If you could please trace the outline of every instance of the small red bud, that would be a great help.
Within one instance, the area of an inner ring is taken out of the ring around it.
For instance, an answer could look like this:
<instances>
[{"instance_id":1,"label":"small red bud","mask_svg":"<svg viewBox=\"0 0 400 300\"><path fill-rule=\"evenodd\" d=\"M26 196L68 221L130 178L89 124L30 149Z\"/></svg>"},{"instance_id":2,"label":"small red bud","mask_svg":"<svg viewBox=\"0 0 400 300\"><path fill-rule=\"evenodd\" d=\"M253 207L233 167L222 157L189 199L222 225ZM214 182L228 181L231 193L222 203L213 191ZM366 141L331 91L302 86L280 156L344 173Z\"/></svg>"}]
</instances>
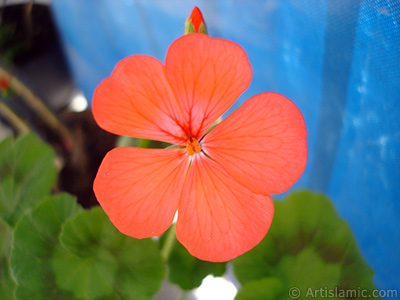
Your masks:
<instances>
[{"instance_id":1,"label":"small red bud","mask_svg":"<svg viewBox=\"0 0 400 300\"><path fill-rule=\"evenodd\" d=\"M0 78L0 90L3 91L7 91L10 87L10 81L8 79L4 78Z\"/></svg>"},{"instance_id":2,"label":"small red bud","mask_svg":"<svg viewBox=\"0 0 400 300\"><path fill-rule=\"evenodd\" d=\"M192 33L202 33L207 34L207 30L203 16L199 8L195 6L192 11L191 15L190 16L187 20L185 26L185 34Z\"/></svg>"},{"instance_id":3,"label":"small red bud","mask_svg":"<svg viewBox=\"0 0 400 300\"><path fill-rule=\"evenodd\" d=\"M201 23L205 24L204 19L201 12L198 7L195 6L192 11L191 16L190 14L189 20L191 20L197 34L199 32L201 24Z\"/></svg>"}]
</instances>

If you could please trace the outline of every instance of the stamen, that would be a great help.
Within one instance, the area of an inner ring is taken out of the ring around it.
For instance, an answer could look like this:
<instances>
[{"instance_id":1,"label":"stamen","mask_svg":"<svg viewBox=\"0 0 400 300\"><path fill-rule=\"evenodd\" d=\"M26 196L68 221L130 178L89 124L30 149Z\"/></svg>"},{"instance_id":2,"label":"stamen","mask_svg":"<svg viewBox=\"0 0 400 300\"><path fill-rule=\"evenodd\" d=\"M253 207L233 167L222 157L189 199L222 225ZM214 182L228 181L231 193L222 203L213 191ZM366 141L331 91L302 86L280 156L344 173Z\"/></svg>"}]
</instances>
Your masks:
<instances>
[{"instance_id":1,"label":"stamen","mask_svg":"<svg viewBox=\"0 0 400 300\"><path fill-rule=\"evenodd\" d=\"M191 139L188 139L188 145L186 147L186 151L187 149L188 153L190 156L195 154L196 153L201 151L202 150L199 143L198 142L193 136Z\"/></svg>"}]
</instances>

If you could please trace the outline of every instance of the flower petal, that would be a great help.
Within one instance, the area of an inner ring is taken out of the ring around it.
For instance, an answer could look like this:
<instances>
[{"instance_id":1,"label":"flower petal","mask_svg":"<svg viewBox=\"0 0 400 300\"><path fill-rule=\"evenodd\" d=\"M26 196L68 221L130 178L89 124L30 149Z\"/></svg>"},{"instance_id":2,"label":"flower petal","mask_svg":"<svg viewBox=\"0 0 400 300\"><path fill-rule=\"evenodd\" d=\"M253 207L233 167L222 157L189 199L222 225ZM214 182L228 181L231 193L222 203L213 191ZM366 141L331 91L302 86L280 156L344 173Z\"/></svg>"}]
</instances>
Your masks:
<instances>
[{"instance_id":1,"label":"flower petal","mask_svg":"<svg viewBox=\"0 0 400 300\"><path fill-rule=\"evenodd\" d=\"M99 169L94 182L94 191L97 199L115 226L124 234L138 238L143 238L161 235L171 225L178 206L179 199L189 162L187 155L184 151L175 149L146 149L126 147L112 149L104 159Z\"/></svg>"},{"instance_id":2,"label":"flower petal","mask_svg":"<svg viewBox=\"0 0 400 300\"><path fill-rule=\"evenodd\" d=\"M284 192L296 182L304 170L307 159L307 134L303 116L294 103L282 95L274 93L262 93L251 98L213 129L204 139L201 146L205 152L222 165L225 170L239 182L256 193L263 194L272 194Z\"/></svg>"},{"instance_id":3,"label":"flower petal","mask_svg":"<svg viewBox=\"0 0 400 300\"><path fill-rule=\"evenodd\" d=\"M96 88L93 99L93 114L96 121L103 129L116 134L163 141L178 144L182 144L186 143L187 138L181 127L181 113L175 97L166 79L163 65L156 59L148 56L140 55L133 55L122 60L118 63L111 76L107 78Z\"/></svg>"},{"instance_id":4,"label":"flower petal","mask_svg":"<svg viewBox=\"0 0 400 300\"><path fill-rule=\"evenodd\" d=\"M178 240L185 246L192 255L201 259L215 262L228 261L249 250L259 243L268 231L273 217L273 204L271 196L257 195L232 179L220 165L203 154L196 154L193 158L185 183L180 202L176 230Z\"/></svg>"},{"instance_id":5,"label":"flower petal","mask_svg":"<svg viewBox=\"0 0 400 300\"><path fill-rule=\"evenodd\" d=\"M190 34L182 37L173 42L168 50L165 65L167 77L181 107L185 124L190 135L198 139L203 135L213 122L225 112L249 86L252 75L251 67L246 54L240 46L233 42L217 38L212 38L202 34Z\"/></svg>"}]
</instances>

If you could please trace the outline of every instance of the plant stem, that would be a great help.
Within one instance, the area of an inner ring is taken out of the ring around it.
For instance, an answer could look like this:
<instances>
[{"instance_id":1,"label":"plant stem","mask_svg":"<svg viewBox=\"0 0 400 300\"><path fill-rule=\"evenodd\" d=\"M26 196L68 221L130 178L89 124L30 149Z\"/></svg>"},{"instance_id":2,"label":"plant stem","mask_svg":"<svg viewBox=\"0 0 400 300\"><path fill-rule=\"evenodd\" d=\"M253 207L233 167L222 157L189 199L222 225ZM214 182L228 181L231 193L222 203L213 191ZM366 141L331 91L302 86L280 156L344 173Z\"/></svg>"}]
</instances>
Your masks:
<instances>
[{"instance_id":1,"label":"plant stem","mask_svg":"<svg viewBox=\"0 0 400 300\"><path fill-rule=\"evenodd\" d=\"M184 300L186 297L186 292L187 291L183 290L181 292L181 296L180 294L179 300Z\"/></svg>"},{"instance_id":2,"label":"plant stem","mask_svg":"<svg viewBox=\"0 0 400 300\"><path fill-rule=\"evenodd\" d=\"M4 116L10 123L20 134L24 134L30 131L30 129L22 119L10 108L0 99L0 114Z\"/></svg>"},{"instance_id":3,"label":"plant stem","mask_svg":"<svg viewBox=\"0 0 400 300\"><path fill-rule=\"evenodd\" d=\"M174 244L176 240L175 225L176 224L173 224L168 231L161 252L167 262L170 255Z\"/></svg>"},{"instance_id":4,"label":"plant stem","mask_svg":"<svg viewBox=\"0 0 400 300\"><path fill-rule=\"evenodd\" d=\"M37 96L24 84L16 77L11 74L11 73L1 66L0 67L0 78L7 78L10 83L10 87L14 92L22 97L25 101L43 120L51 128L61 136L64 140L68 141L73 142L72 137L69 130L44 103L41 99Z\"/></svg>"}]
</instances>

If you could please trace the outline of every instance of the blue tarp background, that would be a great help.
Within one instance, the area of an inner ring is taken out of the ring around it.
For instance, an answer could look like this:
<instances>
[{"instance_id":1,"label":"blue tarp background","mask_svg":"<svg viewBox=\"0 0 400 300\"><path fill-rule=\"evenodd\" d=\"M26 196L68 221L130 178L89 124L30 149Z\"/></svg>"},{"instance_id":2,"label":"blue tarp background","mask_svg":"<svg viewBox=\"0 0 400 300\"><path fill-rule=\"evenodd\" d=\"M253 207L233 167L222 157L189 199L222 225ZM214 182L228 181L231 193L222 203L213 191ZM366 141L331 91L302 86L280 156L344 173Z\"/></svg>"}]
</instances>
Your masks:
<instances>
[{"instance_id":1,"label":"blue tarp background","mask_svg":"<svg viewBox=\"0 0 400 300\"><path fill-rule=\"evenodd\" d=\"M117 61L131 54L149 54L163 61L169 44L183 33L183 25L195 4L202 10L211 36L226 38L237 42L246 50L253 68L253 80L249 89L243 94L234 108L251 96L264 91L280 92L293 100L303 112L308 130L309 160L305 173L293 188L305 187L327 194L334 203L340 215L349 223L364 256L375 272L375 284L381 289L400 289L400 121L400 1L358 0L226 1L204 1L56 0L51 3L63 44L75 81L90 101L97 84L111 73Z\"/></svg>"}]
</instances>

